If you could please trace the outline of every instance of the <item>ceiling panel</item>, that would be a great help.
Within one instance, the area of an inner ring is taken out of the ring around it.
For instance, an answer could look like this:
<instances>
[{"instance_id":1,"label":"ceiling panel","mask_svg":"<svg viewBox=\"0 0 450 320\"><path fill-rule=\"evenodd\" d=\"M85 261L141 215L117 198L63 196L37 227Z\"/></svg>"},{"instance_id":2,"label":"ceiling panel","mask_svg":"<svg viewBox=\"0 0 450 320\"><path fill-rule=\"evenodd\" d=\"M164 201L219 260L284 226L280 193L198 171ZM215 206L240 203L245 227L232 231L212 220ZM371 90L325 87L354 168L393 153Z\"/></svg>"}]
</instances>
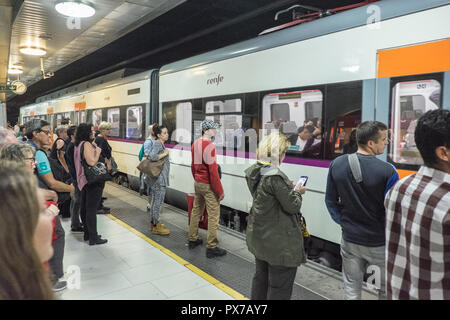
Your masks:
<instances>
[{"instance_id":1,"label":"ceiling panel","mask_svg":"<svg viewBox=\"0 0 450 320\"><path fill-rule=\"evenodd\" d=\"M42 80L40 69L40 58L35 56L27 56L19 52L21 46L35 46L45 48L48 53L43 57L45 72L55 72L67 65L99 49L134 29L140 24L147 22L186 0L171 0L165 1L155 0L141 1L109 0L97 0L93 3L97 13L92 17L76 21L72 18L68 18L58 13L54 7L56 0L25 0L19 10L12 27L12 32L9 57L9 65L18 65L22 67L24 72L20 77L13 75L8 76L11 81L19 78L29 86L38 81Z\"/></svg>"}]
</instances>

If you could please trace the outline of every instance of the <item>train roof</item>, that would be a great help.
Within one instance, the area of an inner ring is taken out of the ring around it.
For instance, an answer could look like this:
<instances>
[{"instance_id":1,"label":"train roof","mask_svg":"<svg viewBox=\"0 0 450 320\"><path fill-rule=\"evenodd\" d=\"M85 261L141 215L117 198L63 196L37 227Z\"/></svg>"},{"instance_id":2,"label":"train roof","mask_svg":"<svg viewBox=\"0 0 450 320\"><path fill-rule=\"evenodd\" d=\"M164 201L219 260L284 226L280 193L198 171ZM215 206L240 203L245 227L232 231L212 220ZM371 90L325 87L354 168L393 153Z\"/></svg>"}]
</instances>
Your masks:
<instances>
[{"instance_id":1,"label":"train roof","mask_svg":"<svg viewBox=\"0 0 450 320\"><path fill-rule=\"evenodd\" d=\"M373 11L368 10L370 6L378 6L380 9L380 17L382 21L430 9L441 6L448 5L450 1L446 0L431 0L427 1L419 0L391 0L377 2L313 21L295 26L265 35L202 54L185 59L163 66L160 70L160 75L168 74L223 60L229 59L264 50L304 40L361 26L366 25L369 18L373 15Z\"/></svg>"},{"instance_id":2,"label":"train roof","mask_svg":"<svg viewBox=\"0 0 450 320\"><path fill-rule=\"evenodd\" d=\"M150 78L152 73L155 69L150 70L142 72L136 73L136 69L122 69L115 72L99 77L74 85L54 92L36 99L36 104L51 100L60 99L66 97L80 94L87 91L91 92L101 90L105 88L120 85L145 79Z\"/></svg>"}]
</instances>

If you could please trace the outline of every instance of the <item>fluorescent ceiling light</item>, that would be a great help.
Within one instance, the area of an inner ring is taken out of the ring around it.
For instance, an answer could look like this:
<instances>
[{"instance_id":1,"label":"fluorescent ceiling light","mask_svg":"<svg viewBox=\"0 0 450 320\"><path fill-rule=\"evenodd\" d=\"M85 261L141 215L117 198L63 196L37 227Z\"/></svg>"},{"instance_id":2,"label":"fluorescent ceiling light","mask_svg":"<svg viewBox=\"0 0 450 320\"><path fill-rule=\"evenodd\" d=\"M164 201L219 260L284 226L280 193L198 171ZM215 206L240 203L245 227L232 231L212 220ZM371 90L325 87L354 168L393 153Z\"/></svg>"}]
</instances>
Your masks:
<instances>
[{"instance_id":1,"label":"fluorescent ceiling light","mask_svg":"<svg viewBox=\"0 0 450 320\"><path fill-rule=\"evenodd\" d=\"M89 2L77 0L73 1L65 0L67 1L61 1L55 4L55 8L58 12L66 16L81 18L85 18L93 16L95 14L95 10L93 6Z\"/></svg>"},{"instance_id":2,"label":"fluorescent ceiling light","mask_svg":"<svg viewBox=\"0 0 450 320\"><path fill-rule=\"evenodd\" d=\"M16 66L10 66L8 70L8 74L22 74L23 72L23 71L20 67Z\"/></svg>"},{"instance_id":3,"label":"fluorescent ceiling light","mask_svg":"<svg viewBox=\"0 0 450 320\"><path fill-rule=\"evenodd\" d=\"M27 55L42 56L46 54L46 50L42 48L30 46L26 46L28 47L22 47L20 48L20 52Z\"/></svg>"}]
</instances>

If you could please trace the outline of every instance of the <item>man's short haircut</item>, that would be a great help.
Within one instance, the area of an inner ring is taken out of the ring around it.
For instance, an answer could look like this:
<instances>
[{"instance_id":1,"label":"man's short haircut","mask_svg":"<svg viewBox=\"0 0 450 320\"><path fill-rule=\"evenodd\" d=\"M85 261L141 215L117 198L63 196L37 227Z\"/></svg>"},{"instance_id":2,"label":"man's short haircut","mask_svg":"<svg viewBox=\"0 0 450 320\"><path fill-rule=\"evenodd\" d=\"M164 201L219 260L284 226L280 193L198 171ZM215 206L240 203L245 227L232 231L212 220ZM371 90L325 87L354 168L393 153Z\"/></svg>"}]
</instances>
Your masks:
<instances>
[{"instance_id":1,"label":"man's short haircut","mask_svg":"<svg viewBox=\"0 0 450 320\"><path fill-rule=\"evenodd\" d=\"M437 147L444 146L450 149L450 111L439 109L438 110L428 111L419 118L415 131L415 142L426 166L432 167L439 162L435 152Z\"/></svg>"},{"instance_id":2,"label":"man's short haircut","mask_svg":"<svg viewBox=\"0 0 450 320\"><path fill-rule=\"evenodd\" d=\"M102 121L99 126L98 129L100 132L104 130L108 130L111 129L112 125L110 122Z\"/></svg>"},{"instance_id":3,"label":"man's short haircut","mask_svg":"<svg viewBox=\"0 0 450 320\"><path fill-rule=\"evenodd\" d=\"M313 125L306 125L308 126L303 126L298 129L298 132L299 134L303 132L305 129L309 131L308 132L312 134L314 132L315 128Z\"/></svg>"},{"instance_id":4,"label":"man's short haircut","mask_svg":"<svg viewBox=\"0 0 450 320\"><path fill-rule=\"evenodd\" d=\"M40 119L32 119L25 124L26 128L26 136L28 139L32 139L33 137L33 132L35 131L39 131L42 127L51 125L47 121Z\"/></svg>"},{"instance_id":5,"label":"man's short haircut","mask_svg":"<svg viewBox=\"0 0 450 320\"><path fill-rule=\"evenodd\" d=\"M67 129L68 129L66 125L62 125L58 126L55 130L56 135L59 137L62 132L67 131Z\"/></svg>"},{"instance_id":6,"label":"man's short haircut","mask_svg":"<svg viewBox=\"0 0 450 320\"><path fill-rule=\"evenodd\" d=\"M68 125L70 121L70 118L63 118L61 122L61 125Z\"/></svg>"},{"instance_id":7,"label":"man's short haircut","mask_svg":"<svg viewBox=\"0 0 450 320\"><path fill-rule=\"evenodd\" d=\"M367 145L370 140L377 143L380 137L380 131L384 131L387 130L387 126L385 124L378 121L365 121L358 126L356 130L356 134L357 144L360 145Z\"/></svg>"}]
</instances>

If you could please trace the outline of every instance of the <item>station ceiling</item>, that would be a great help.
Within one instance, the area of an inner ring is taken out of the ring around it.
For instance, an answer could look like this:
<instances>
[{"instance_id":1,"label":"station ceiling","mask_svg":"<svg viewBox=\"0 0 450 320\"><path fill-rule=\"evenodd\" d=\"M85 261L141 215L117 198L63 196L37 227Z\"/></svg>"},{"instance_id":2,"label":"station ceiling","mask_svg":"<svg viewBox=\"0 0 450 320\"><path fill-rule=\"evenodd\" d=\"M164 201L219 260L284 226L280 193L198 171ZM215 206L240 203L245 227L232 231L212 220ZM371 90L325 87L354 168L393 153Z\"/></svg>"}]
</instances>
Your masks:
<instances>
[{"instance_id":1,"label":"station ceiling","mask_svg":"<svg viewBox=\"0 0 450 320\"><path fill-rule=\"evenodd\" d=\"M83 19L78 23L56 12L54 5L57 0L11 0L14 7L9 58L9 64L20 65L24 71L19 79L28 85L28 91L22 96L7 94L8 120L16 121L20 106L34 102L36 98L71 85L124 68L150 69L159 67L165 64L255 37L264 30L292 21L292 11L279 14L276 22L274 18L276 13L297 4L309 6L325 10L363 2L363 0L125 0L91 0L96 9L96 14L90 18ZM47 53L43 58L45 72L52 72L55 76L42 80L39 57L25 56L18 51L28 40L45 47ZM296 8L306 14L312 10ZM18 76L10 75L10 80L16 80Z\"/></svg>"}]
</instances>

